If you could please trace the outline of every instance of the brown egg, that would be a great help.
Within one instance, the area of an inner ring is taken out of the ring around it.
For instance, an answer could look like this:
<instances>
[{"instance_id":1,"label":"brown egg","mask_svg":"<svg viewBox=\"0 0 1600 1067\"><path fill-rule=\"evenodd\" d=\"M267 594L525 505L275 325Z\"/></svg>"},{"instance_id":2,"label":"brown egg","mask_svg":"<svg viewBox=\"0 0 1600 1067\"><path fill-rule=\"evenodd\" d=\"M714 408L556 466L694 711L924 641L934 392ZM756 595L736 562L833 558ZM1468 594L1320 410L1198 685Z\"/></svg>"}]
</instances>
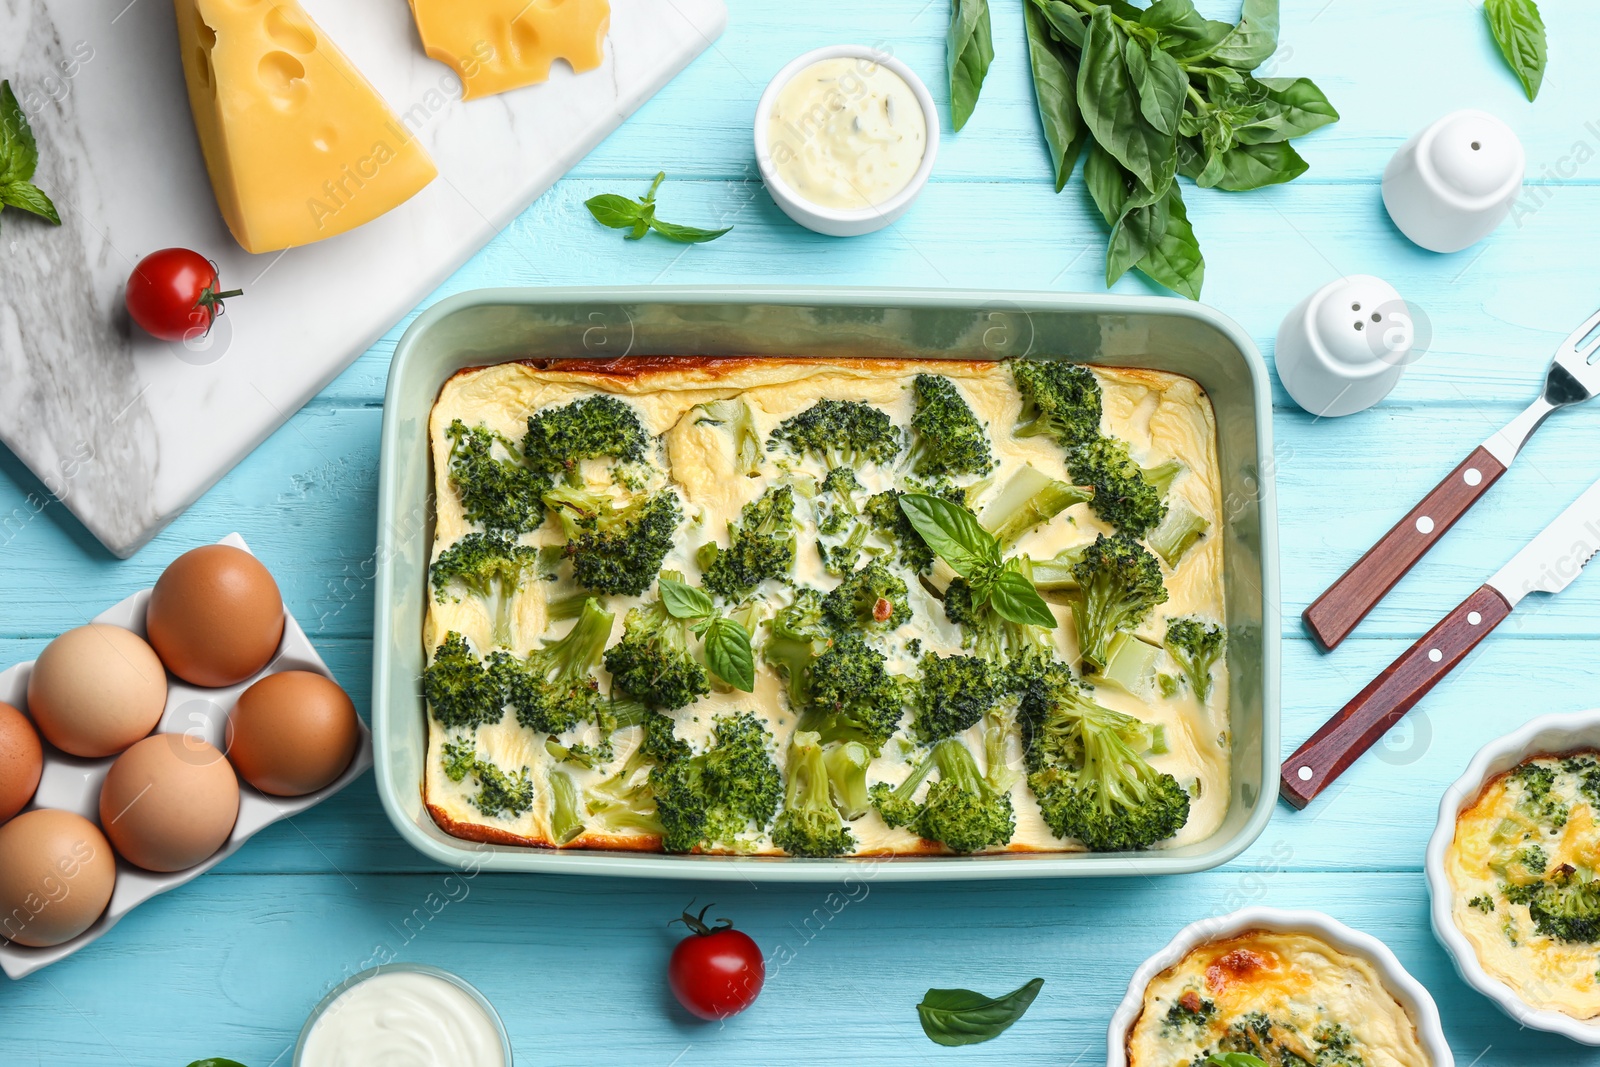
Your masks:
<instances>
[{"instance_id":1,"label":"brown egg","mask_svg":"<svg viewBox=\"0 0 1600 1067\"><path fill-rule=\"evenodd\" d=\"M100 824L118 854L137 866L156 872L181 871L211 857L227 840L237 820L240 797L237 776L223 753L201 739L183 734L159 734L142 740L117 758L107 774L99 799Z\"/></svg>"},{"instance_id":2,"label":"brown egg","mask_svg":"<svg viewBox=\"0 0 1600 1067\"><path fill-rule=\"evenodd\" d=\"M111 847L96 825L76 813L50 809L38 809L19 816L0 827L0 935L22 946L47 948L71 940L92 926L109 904L117 875Z\"/></svg>"},{"instance_id":3,"label":"brown egg","mask_svg":"<svg viewBox=\"0 0 1600 1067\"><path fill-rule=\"evenodd\" d=\"M0 702L0 823L4 823L23 809L33 797L41 778L43 762L42 744L33 725L18 709Z\"/></svg>"},{"instance_id":4,"label":"brown egg","mask_svg":"<svg viewBox=\"0 0 1600 1067\"><path fill-rule=\"evenodd\" d=\"M361 738L354 703L338 685L320 674L287 670L261 679L242 693L228 720L227 745L229 756L242 778L264 793L282 796L299 796L322 789L337 779L353 760Z\"/></svg>"},{"instance_id":5,"label":"brown egg","mask_svg":"<svg viewBox=\"0 0 1600 1067\"><path fill-rule=\"evenodd\" d=\"M170 564L156 583L146 613L150 642L164 663L178 677L195 685L214 688L236 684L259 672L272 659L284 631L284 610L278 586L264 565L246 551L226 545L208 545L188 551Z\"/></svg>"},{"instance_id":6,"label":"brown egg","mask_svg":"<svg viewBox=\"0 0 1600 1067\"><path fill-rule=\"evenodd\" d=\"M92 623L64 633L47 646L33 667L28 687L28 709L43 738L70 755L96 759L117 753L152 732L161 716L167 699L167 678L161 662L146 641L125 628Z\"/></svg>"}]
</instances>

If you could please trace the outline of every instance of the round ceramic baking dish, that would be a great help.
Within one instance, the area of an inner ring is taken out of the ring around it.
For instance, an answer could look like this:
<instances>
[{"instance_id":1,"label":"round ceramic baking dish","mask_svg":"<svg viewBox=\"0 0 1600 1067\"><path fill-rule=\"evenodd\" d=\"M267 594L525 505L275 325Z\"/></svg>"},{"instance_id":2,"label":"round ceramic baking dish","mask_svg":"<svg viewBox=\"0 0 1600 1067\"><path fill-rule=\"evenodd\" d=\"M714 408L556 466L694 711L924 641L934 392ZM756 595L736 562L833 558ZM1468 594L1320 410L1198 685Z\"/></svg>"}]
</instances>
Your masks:
<instances>
[{"instance_id":1,"label":"round ceramic baking dish","mask_svg":"<svg viewBox=\"0 0 1600 1067\"><path fill-rule=\"evenodd\" d=\"M1475 801L1487 782L1531 757L1600 748L1600 709L1551 715L1534 719L1519 730L1486 744L1475 756L1462 776L1446 791L1440 805L1438 821L1426 853L1425 867L1431 900L1431 922L1436 936L1449 954L1463 980L1494 1003L1522 1026L1555 1033L1585 1045L1600 1046L1600 1022L1581 1020L1554 1010L1536 1008L1523 1000L1510 986L1491 976L1482 968L1475 951L1452 920L1452 888L1444 859L1454 836L1457 819L1462 810Z\"/></svg>"},{"instance_id":2,"label":"round ceramic baking dish","mask_svg":"<svg viewBox=\"0 0 1600 1067\"><path fill-rule=\"evenodd\" d=\"M405 963L391 963L377 966L353 975L332 989L313 1009L301 1030L292 1056L292 1067L301 1067L303 1054L309 1035L335 1002L345 993L368 980L385 974L402 973L420 974L439 979L455 987L467 995L485 1014L492 1024L500 1040L503 1067L513 1067L513 1054L509 1035L496 1009L479 990L455 974L429 965Z\"/></svg>"},{"instance_id":3,"label":"round ceramic baking dish","mask_svg":"<svg viewBox=\"0 0 1600 1067\"><path fill-rule=\"evenodd\" d=\"M1181 961L1192 950L1204 944L1237 936L1255 930L1313 935L1342 952L1369 961L1378 971L1386 988L1413 1020L1420 1042L1433 1067L1454 1067L1453 1055L1444 1035L1437 1007L1428 991L1405 970L1389 948L1376 938L1352 929L1320 912L1279 910L1270 908L1247 908L1225 916L1202 919L1183 929L1165 948L1144 962L1134 974L1125 997L1113 1015L1108 1032L1107 1067L1127 1067L1127 1039L1142 1009L1145 991L1152 980Z\"/></svg>"},{"instance_id":4,"label":"round ceramic baking dish","mask_svg":"<svg viewBox=\"0 0 1600 1067\"><path fill-rule=\"evenodd\" d=\"M807 52L783 67L767 86L758 103L753 124L756 158L765 186L780 209L794 221L820 234L845 237L863 235L887 227L903 215L928 183L935 164L940 142L940 119L933 97L922 80L905 64L881 48L862 45L833 45ZM892 197L872 207L846 210L823 206L804 199L784 182L773 159L769 128L772 111L783 88L801 71L818 62L839 58L853 58L884 67L900 77L914 93L926 121L926 143L922 161L908 184Z\"/></svg>"}]
</instances>

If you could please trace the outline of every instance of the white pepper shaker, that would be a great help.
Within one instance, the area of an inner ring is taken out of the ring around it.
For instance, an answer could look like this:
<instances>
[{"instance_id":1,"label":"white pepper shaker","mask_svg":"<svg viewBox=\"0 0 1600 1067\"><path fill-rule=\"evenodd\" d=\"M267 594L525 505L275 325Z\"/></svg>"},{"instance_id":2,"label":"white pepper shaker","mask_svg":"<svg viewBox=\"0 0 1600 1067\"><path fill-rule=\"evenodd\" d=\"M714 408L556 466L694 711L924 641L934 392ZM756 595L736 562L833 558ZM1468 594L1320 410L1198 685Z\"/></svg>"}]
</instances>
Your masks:
<instances>
[{"instance_id":1,"label":"white pepper shaker","mask_svg":"<svg viewBox=\"0 0 1600 1067\"><path fill-rule=\"evenodd\" d=\"M1441 253L1455 252L1477 243L1500 226L1520 192L1525 169L1525 153L1515 133L1501 120L1483 111L1463 110L1446 115L1412 137L1397 151L1385 168L1382 186L1383 201L1393 222L1409 239L1424 248Z\"/></svg>"},{"instance_id":2,"label":"white pepper shaker","mask_svg":"<svg viewBox=\"0 0 1600 1067\"><path fill-rule=\"evenodd\" d=\"M1318 416L1344 416L1367 409L1385 398L1398 382L1408 364L1414 361L1415 322L1411 312L1396 290L1382 279L1368 275L1355 275L1332 281L1301 301L1283 320L1277 336L1275 363L1280 380L1297 405Z\"/></svg>"}]
</instances>

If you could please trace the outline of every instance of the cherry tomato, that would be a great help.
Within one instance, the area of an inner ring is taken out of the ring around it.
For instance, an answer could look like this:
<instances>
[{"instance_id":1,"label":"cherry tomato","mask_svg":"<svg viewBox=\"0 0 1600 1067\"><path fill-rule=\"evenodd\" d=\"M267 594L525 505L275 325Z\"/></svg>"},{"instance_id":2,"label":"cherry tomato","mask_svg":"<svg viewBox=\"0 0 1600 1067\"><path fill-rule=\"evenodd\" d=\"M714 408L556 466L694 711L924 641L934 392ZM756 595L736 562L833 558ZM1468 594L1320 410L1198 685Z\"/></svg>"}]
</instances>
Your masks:
<instances>
[{"instance_id":1,"label":"cherry tomato","mask_svg":"<svg viewBox=\"0 0 1600 1067\"><path fill-rule=\"evenodd\" d=\"M222 312L224 299L242 295L242 290L221 291L216 266L196 252L179 248L168 248L149 254L137 264L127 284L126 305L133 321L154 337L168 341L181 341L205 336Z\"/></svg>"},{"instance_id":2,"label":"cherry tomato","mask_svg":"<svg viewBox=\"0 0 1600 1067\"><path fill-rule=\"evenodd\" d=\"M761 950L749 936L733 928L730 920L720 918L715 926L707 926L704 920L709 905L697 915L687 911L672 922L682 922L692 932L674 948L669 963L669 984L673 993L686 1010L703 1020L721 1020L743 1011L754 1002L764 984L765 968Z\"/></svg>"}]
</instances>

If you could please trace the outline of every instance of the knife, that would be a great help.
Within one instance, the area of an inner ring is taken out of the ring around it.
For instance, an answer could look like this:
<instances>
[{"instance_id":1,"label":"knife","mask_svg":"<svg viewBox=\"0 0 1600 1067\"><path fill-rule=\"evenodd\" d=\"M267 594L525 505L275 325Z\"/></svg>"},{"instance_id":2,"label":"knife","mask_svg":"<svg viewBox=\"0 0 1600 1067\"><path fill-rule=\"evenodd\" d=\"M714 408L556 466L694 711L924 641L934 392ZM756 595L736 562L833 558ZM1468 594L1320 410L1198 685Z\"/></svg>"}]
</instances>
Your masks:
<instances>
[{"instance_id":1,"label":"knife","mask_svg":"<svg viewBox=\"0 0 1600 1067\"><path fill-rule=\"evenodd\" d=\"M1531 593L1557 594L1566 589L1600 549L1600 483L1596 483L1498 572L1388 668L1310 738L1282 766L1280 795L1291 805L1300 810L1325 789L1444 678Z\"/></svg>"}]
</instances>

